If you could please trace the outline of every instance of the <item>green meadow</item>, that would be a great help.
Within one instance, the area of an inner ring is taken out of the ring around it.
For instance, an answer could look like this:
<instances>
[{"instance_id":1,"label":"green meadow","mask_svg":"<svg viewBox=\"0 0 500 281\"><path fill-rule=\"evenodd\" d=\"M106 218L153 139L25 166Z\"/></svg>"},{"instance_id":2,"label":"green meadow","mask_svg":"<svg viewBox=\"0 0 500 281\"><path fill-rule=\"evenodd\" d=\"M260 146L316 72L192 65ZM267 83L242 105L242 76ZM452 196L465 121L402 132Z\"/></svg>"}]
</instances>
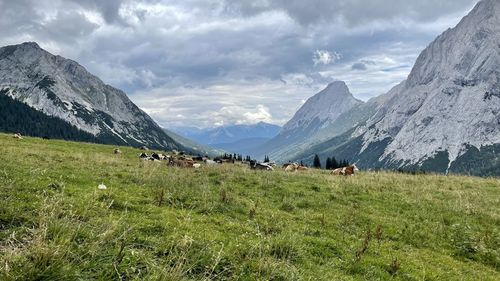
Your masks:
<instances>
[{"instance_id":1,"label":"green meadow","mask_svg":"<svg viewBox=\"0 0 500 281\"><path fill-rule=\"evenodd\" d=\"M362 172L352 177L333 177L325 171L316 170L300 173L253 171L244 166L228 164L198 169L182 169L169 167L163 162L145 162L138 158L139 150L122 146L123 155L114 155L112 146L30 138L19 140L0 133L0 280L500 280L500 179L434 175L411 175L383 172L378 173ZM106 191L97 188L100 183L107 185Z\"/></svg>"}]
</instances>

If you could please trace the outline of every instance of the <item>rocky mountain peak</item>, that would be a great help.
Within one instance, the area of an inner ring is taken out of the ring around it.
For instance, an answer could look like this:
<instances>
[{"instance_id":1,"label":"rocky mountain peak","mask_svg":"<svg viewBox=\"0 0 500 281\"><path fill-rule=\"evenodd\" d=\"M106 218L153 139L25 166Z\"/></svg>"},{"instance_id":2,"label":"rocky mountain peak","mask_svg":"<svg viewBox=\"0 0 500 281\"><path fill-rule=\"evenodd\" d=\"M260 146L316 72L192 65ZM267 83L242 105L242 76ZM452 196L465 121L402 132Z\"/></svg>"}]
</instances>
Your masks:
<instances>
[{"instance_id":1,"label":"rocky mountain peak","mask_svg":"<svg viewBox=\"0 0 500 281\"><path fill-rule=\"evenodd\" d=\"M442 34L423 51L418 58L408 78L407 87L413 87L419 85L426 85L432 82L438 82L453 78L466 81L481 80L489 80L492 73L497 72L497 68L500 61L499 43L500 39L500 1L496 0L484 0L479 2L471 12L465 17L460 22L455 28L449 29Z\"/></svg>"},{"instance_id":2,"label":"rocky mountain peak","mask_svg":"<svg viewBox=\"0 0 500 281\"><path fill-rule=\"evenodd\" d=\"M100 140L122 144L127 144L137 146L144 145L160 148L170 148L178 146L150 117L129 100L125 93L106 84L97 77L88 72L85 68L76 62L50 53L42 49L37 43L27 42L22 44L7 46L0 48L0 90L12 97L47 115L60 118L81 130L91 134Z\"/></svg>"},{"instance_id":3,"label":"rocky mountain peak","mask_svg":"<svg viewBox=\"0 0 500 281\"><path fill-rule=\"evenodd\" d=\"M349 110L356 105L362 103L362 102L354 98L344 81L336 81L329 84L325 89L308 99L289 122L283 127L282 134L299 129L301 134L305 137L310 133L314 133L319 129L328 125L337 119L340 115ZM307 132L305 134L304 128Z\"/></svg>"},{"instance_id":4,"label":"rocky mountain peak","mask_svg":"<svg viewBox=\"0 0 500 281\"><path fill-rule=\"evenodd\" d=\"M326 88L326 89L330 90L345 91L349 92L349 91L348 87L344 81L336 81L329 83Z\"/></svg>"}]
</instances>

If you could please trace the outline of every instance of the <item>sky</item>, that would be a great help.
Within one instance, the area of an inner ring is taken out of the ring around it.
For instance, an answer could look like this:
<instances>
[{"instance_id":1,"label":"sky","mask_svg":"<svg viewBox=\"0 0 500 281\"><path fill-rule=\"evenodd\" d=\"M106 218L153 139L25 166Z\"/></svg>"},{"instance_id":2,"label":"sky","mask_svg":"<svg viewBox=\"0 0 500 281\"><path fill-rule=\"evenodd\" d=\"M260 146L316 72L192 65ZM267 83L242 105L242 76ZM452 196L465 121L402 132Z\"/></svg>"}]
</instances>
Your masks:
<instances>
[{"instance_id":1,"label":"sky","mask_svg":"<svg viewBox=\"0 0 500 281\"><path fill-rule=\"evenodd\" d=\"M204 128L225 125L265 122L284 125L305 101L333 81L344 80L356 98L363 100L385 93L406 78L420 52L443 31L456 25L473 7L478 0L250 0L12 0L0 0L0 46L34 41L48 51L76 61L105 82L126 92L130 99L162 126L169 128L190 127Z\"/></svg>"}]
</instances>

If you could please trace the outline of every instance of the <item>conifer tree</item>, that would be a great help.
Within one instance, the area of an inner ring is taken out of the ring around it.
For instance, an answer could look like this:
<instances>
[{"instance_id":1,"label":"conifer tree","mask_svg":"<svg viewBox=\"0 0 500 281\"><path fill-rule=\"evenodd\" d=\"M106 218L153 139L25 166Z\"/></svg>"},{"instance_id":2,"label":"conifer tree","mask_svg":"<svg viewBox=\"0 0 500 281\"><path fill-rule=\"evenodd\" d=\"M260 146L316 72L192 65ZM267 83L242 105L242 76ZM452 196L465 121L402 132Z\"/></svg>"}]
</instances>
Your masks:
<instances>
[{"instance_id":1,"label":"conifer tree","mask_svg":"<svg viewBox=\"0 0 500 281\"><path fill-rule=\"evenodd\" d=\"M313 161L313 166L314 168L321 169L321 162L319 156L316 154Z\"/></svg>"},{"instance_id":2,"label":"conifer tree","mask_svg":"<svg viewBox=\"0 0 500 281\"><path fill-rule=\"evenodd\" d=\"M329 156L326 160L325 169L327 170L331 170L332 168L331 166L332 162L330 157Z\"/></svg>"},{"instance_id":3,"label":"conifer tree","mask_svg":"<svg viewBox=\"0 0 500 281\"><path fill-rule=\"evenodd\" d=\"M335 169L339 168L339 164L334 156L333 158L332 156L332 160L331 167L333 169Z\"/></svg>"}]
</instances>

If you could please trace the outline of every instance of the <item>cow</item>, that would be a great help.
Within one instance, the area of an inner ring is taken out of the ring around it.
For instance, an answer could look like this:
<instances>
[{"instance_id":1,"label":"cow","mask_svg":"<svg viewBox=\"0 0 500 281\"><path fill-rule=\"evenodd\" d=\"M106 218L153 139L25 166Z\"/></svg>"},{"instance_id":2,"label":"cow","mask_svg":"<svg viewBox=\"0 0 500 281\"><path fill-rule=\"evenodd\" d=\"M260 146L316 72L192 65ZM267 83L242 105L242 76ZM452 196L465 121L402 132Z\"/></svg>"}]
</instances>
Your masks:
<instances>
[{"instance_id":1,"label":"cow","mask_svg":"<svg viewBox=\"0 0 500 281\"><path fill-rule=\"evenodd\" d=\"M194 156L193 159L195 161L204 161L204 157L200 156Z\"/></svg>"},{"instance_id":2,"label":"cow","mask_svg":"<svg viewBox=\"0 0 500 281\"><path fill-rule=\"evenodd\" d=\"M256 161L252 160L251 162L250 160L250 168L254 170L261 170L272 171L275 169L272 166L266 163L259 163Z\"/></svg>"},{"instance_id":3,"label":"cow","mask_svg":"<svg viewBox=\"0 0 500 281\"><path fill-rule=\"evenodd\" d=\"M184 168L192 168L195 163L191 160L178 159L170 158L168 163L170 166Z\"/></svg>"},{"instance_id":4,"label":"cow","mask_svg":"<svg viewBox=\"0 0 500 281\"><path fill-rule=\"evenodd\" d=\"M307 171L310 169L307 167L299 165L297 168L297 171Z\"/></svg>"},{"instance_id":5,"label":"cow","mask_svg":"<svg viewBox=\"0 0 500 281\"><path fill-rule=\"evenodd\" d=\"M336 169L331 172L332 175L339 175L346 176L353 175L360 170L355 166L357 165L352 165L350 166L344 167Z\"/></svg>"},{"instance_id":6,"label":"cow","mask_svg":"<svg viewBox=\"0 0 500 281\"><path fill-rule=\"evenodd\" d=\"M116 148L114 150L114 154L122 154L122 151L120 149Z\"/></svg>"},{"instance_id":7,"label":"cow","mask_svg":"<svg viewBox=\"0 0 500 281\"><path fill-rule=\"evenodd\" d=\"M165 160L167 157L164 155L160 153L154 153L150 156L156 160Z\"/></svg>"},{"instance_id":8,"label":"cow","mask_svg":"<svg viewBox=\"0 0 500 281\"><path fill-rule=\"evenodd\" d=\"M285 165L283 166L285 166L284 170L287 172L293 172L297 171L300 166L296 163L290 163Z\"/></svg>"},{"instance_id":9,"label":"cow","mask_svg":"<svg viewBox=\"0 0 500 281\"><path fill-rule=\"evenodd\" d=\"M21 134L19 133L15 133L13 136L13 138L20 139L22 140L23 138Z\"/></svg>"},{"instance_id":10,"label":"cow","mask_svg":"<svg viewBox=\"0 0 500 281\"><path fill-rule=\"evenodd\" d=\"M143 152L143 154L142 152L139 156L139 158L144 159L146 159L150 157L148 154Z\"/></svg>"},{"instance_id":11,"label":"cow","mask_svg":"<svg viewBox=\"0 0 500 281\"><path fill-rule=\"evenodd\" d=\"M148 151L149 149L149 148L145 146L141 146L140 149L141 150Z\"/></svg>"},{"instance_id":12,"label":"cow","mask_svg":"<svg viewBox=\"0 0 500 281\"><path fill-rule=\"evenodd\" d=\"M213 165L217 165L218 163L216 161L208 159L206 159L205 158L204 163L211 166Z\"/></svg>"}]
</instances>

